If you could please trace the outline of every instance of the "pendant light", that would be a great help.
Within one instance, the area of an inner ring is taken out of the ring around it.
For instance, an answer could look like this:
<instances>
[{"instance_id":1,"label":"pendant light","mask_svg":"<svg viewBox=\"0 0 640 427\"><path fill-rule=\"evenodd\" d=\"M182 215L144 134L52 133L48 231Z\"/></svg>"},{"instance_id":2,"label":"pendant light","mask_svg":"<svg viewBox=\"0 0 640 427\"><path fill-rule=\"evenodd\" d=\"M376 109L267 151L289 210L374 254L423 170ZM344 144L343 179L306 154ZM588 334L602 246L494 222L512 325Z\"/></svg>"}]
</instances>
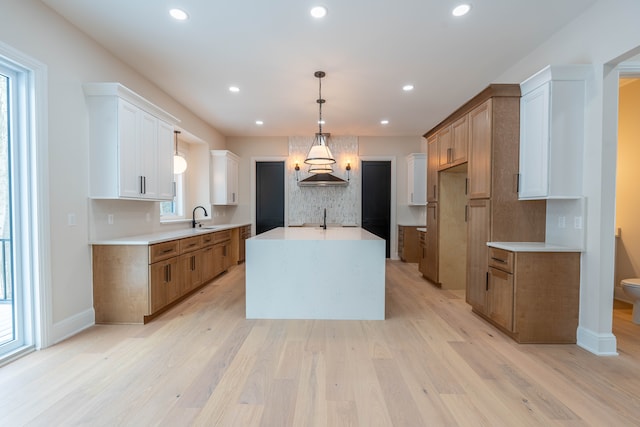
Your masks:
<instances>
[{"instance_id":1,"label":"pendant light","mask_svg":"<svg viewBox=\"0 0 640 427\"><path fill-rule=\"evenodd\" d=\"M321 79L326 76L326 73L322 71L317 71L313 74L319 81L319 96L316 102L318 103L319 107L319 121L318 119L319 131L315 135L315 137L304 163L311 165L309 172L312 173L331 173L332 169L330 165L336 163L336 162L328 146L328 141L330 134L322 132L322 126L323 122L322 117L322 106L326 101L322 98L321 91Z\"/></svg>"},{"instance_id":2,"label":"pendant light","mask_svg":"<svg viewBox=\"0 0 640 427\"><path fill-rule=\"evenodd\" d=\"M174 131L175 137L175 153L173 159L173 170L174 174L180 174L184 173L187 168L187 164L186 159L182 156L178 154L178 136L181 132L176 130Z\"/></svg>"}]
</instances>

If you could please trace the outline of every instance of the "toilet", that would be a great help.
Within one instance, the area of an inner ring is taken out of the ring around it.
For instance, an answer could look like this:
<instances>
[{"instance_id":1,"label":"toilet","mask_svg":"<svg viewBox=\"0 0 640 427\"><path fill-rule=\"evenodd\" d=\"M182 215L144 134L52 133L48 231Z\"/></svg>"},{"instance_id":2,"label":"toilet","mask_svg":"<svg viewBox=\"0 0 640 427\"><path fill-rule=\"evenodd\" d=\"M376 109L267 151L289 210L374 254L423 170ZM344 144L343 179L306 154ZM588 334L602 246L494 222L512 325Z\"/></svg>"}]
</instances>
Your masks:
<instances>
[{"instance_id":1,"label":"toilet","mask_svg":"<svg viewBox=\"0 0 640 427\"><path fill-rule=\"evenodd\" d=\"M633 303L633 322L636 324L640 324L640 278L631 278L629 279L625 279L621 281L621 285L624 292L630 299Z\"/></svg>"}]
</instances>

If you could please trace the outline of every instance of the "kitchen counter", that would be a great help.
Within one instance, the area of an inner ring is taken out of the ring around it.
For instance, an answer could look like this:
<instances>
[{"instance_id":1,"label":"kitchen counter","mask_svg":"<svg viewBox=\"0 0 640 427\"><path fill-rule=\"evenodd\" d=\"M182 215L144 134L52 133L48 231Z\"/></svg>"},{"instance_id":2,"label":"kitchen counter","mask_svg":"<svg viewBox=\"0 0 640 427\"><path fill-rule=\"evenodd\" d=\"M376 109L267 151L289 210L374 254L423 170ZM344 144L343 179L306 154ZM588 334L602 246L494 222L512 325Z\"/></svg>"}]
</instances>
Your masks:
<instances>
[{"instance_id":1,"label":"kitchen counter","mask_svg":"<svg viewBox=\"0 0 640 427\"><path fill-rule=\"evenodd\" d=\"M289 227L274 229L246 240L246 318L251 319L312 319L383 320L385 311L385 240L361 228L308 228Z\"/></svg>"},{"instance_id":2,"label":"kitchen counter","mask_svg":"<svg viewBox=\"0 0 640 427\"><path fill-rule=\"evenodd\" d=\"M487 246L514 252L582 252L581 248L570 247L545 243L546 242L487 242Z\"/></svg>"},{"instance_id":3,"label":"kitchen counter","mask_svg":"<svg viewBox=\"0 0 640 427\"><path fill-rule=\"evenodd\" d=\"M419 232L425 232L426 234L427 230L426 227L420 227L416 229Z\"/></svg>"},{"instance_id":4,"label":"kitchen counter","mask_svg":"<svg viewBox=\"0 0 640 427\"><path fill-rule=\"evenodd\" d=\"M192 228L147 234L122 237L113 239L109 239L95 240L90 242L91 245L149 245L199 235L241 227L251 224L247 223L241 223L239 224L228 224L211 226L207 226L199 228ZM206 228L208 227L215 227L213 228Z\"/></svg>"}]
</instances>

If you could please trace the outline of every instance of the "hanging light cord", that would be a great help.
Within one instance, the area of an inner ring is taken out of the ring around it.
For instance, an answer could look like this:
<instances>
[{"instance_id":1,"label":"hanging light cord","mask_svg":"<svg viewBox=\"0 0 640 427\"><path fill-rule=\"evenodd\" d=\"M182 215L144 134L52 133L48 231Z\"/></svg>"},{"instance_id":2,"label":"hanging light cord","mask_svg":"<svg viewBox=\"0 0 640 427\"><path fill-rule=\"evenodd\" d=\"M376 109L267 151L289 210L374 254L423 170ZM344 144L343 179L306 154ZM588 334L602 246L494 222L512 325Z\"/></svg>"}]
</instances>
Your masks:
<instances>
[{"instance_id":1,"label":"hanging light cord","mask_svg":"<svg viewBox=\"0 0 640 427\"><path fill-rule=\"evenodd\" d=\"M321 71L317 71L314 75L319 78L319 96L317 100L317 102L319 105L319 121L318 119L319 131L320 141L322 145L324 145L323 143L324 139L322 137L322 105L326 102L322 97L321 92L322 82L322 78L326 75L325 72Z\"/></svg>"}]
</instances>

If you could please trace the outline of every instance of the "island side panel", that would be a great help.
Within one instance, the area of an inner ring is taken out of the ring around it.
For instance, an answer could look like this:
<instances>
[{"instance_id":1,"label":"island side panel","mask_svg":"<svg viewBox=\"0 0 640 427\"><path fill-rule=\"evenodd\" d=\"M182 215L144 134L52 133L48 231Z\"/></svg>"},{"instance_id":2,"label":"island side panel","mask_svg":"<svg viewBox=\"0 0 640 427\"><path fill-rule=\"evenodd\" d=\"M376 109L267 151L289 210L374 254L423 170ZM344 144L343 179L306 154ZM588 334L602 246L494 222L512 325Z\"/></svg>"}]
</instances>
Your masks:
<instances>
[{"instance_id":1,"label":"island side panel","mask_svg":"<svg viewBox=\"0 0 640 427\"><path fill-rule=\"evenodd\" d=\"M148 245L94 245L92 249L93 263L93 282L94 304L96 323L143 323L143 316L149 314L148 266Z\"/></svg>"},{"instance_id":2,"label":"island side panel","mask_svg":"<svg viewBox=\"0 0 640 427\"><path fill-rule=\"evenodd\" d=\"M249 239L246 243L246 318L251 319L259 318L272 319L332 319L355 320L383 320L385 311L385 240L272 240Z\"/></svg>"}]
</instances>

